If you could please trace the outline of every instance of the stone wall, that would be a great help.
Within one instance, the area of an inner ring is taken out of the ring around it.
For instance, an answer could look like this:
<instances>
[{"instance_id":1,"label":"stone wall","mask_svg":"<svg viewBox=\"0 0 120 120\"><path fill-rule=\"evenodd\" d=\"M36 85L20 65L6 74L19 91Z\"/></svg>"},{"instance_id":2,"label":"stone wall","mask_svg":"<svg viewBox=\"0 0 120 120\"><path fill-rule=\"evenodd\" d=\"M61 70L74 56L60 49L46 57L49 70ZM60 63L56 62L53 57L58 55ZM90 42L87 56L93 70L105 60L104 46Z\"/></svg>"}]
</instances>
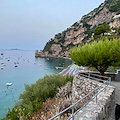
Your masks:
<instances>
[{"instance_id":1,"label":"stone wall","mask_svg":"<svg viewBox=\"0 0 120 120\"><path fill-rule=\"evenodd\" d=\"M73 90L72 88L73 92L72 90L73 96L72 94L74 101L75 102L82 98L93 90L98 86L102 84L98 82L93 80L90 80L84 77L82 77L77 74L76 74L73 81Z\"/></svg>"},{"instance_id":2,"label":"stone wall","mask_svg":"<svg viewBox=\"0 0 120 120\"><path fill-rule=\"evenodd\" d=\"M109 112L110 112L113 107L114 109L115 101L115 88L111 86L108 86L106 89L97 96L97 102L96 104L96 99L91 102L84 108L75 116L75 120L107 120L108 118ZM91 91L96 87L101 85L102 83L92 80L86 79L88 78L80 77L79 75L75 75L73 82L73 92L74 90L73 94L74 102L83 97ZM87 100L89 100L88 98Z\"/></svg>"}]
</instances>

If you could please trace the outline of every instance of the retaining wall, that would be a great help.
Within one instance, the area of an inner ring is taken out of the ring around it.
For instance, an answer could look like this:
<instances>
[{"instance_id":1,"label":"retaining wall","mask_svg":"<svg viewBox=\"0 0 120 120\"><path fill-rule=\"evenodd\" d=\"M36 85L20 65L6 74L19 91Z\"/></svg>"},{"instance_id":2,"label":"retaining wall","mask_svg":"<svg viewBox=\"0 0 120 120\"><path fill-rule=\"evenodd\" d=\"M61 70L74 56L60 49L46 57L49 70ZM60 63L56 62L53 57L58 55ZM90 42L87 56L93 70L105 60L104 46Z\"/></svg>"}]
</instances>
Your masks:
<instances>
[{"instance_id":1,"label":"retaining wall","mask_svg":"<svg viewBox=\"0 0 120 120\"><path fill-rule=\"evenodd\" d=\"M108 86L106 89L97 96L97 102L96 104L96 99L95 99L91 102L76 115L74 120L108 120L109 112L110 114L111 109L113 109L115 104L115 88L112 86ZM85 95L85 91L94 89L97 86L101 85L102 83L92 80L87 79L83 77L80 78L79 74L78 76L77 74L74 78L73 83L73 91L74 89L73 96L75 102L78 98L85 96L83 95Z\"/></svg>"}]
</instances>

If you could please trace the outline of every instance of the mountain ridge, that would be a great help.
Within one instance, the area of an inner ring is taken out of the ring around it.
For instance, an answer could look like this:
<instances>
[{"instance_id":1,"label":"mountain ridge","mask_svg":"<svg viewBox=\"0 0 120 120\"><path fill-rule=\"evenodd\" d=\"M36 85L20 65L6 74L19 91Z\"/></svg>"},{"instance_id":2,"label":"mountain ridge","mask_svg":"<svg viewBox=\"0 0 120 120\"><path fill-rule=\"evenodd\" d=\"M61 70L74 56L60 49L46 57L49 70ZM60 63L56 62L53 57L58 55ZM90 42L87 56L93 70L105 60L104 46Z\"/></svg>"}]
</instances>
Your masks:
<instances>
[{"instance_id":1,"label":"mountain ridge","mask_svg":"<svg viewBox=\"0 0 120 120\"><path fill-rule=\"evenodd\" d=\"M120 4L120 0L105 0L105 2L100 4L98 8L96 8L92 11L82 17L81 20L80 20L76 22L68 28L60 33L56 34L55 37L50 39L46 44L43 50L43 51L38 52L40 51L36 50L35 55L37 57L62 57L60 58L67 57L68 59L69 55L69 49L80 44L84 43L89 42L91 38L96 27L100 25L105 23L109 24L111 28L118 27L120 27L120 10L119 6Z\"/></svg>"}]
</instances>

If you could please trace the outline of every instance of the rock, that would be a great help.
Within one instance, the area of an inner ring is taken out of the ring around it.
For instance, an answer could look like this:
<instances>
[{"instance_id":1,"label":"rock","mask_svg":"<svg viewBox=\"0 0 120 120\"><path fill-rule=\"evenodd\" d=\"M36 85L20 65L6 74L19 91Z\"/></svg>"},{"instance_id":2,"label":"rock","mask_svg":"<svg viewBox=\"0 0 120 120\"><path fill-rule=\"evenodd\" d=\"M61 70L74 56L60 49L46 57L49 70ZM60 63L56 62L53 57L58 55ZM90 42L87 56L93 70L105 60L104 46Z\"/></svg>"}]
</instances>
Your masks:
<instances>
[{"instance_id":1,"label":"rock","mask_svg":"<svg viewBox=\"0 0 120 120\"><path fill-rule=\"evenodd\" d=\"M104 23L108 23L109 24L111 28L118 27L120 27L120 16L119 11L115 12L113 12L110 10L110 6L113 5L113 1L104 0L106 1L100 5L100 6L81 18L82 19L76 22L70 27L65 30L61 33L56 34L55 37L48 41L44 48L44 50L40 52L36 51L35 54L36 57L57 57L62 58L64 57L69 58L69 50L73 47L85 42L90 42L91 38L93 38L93 34L95 34L90 32L95 30L93 28L98 26L99 25Z\"/></svg>"}]
</instances>

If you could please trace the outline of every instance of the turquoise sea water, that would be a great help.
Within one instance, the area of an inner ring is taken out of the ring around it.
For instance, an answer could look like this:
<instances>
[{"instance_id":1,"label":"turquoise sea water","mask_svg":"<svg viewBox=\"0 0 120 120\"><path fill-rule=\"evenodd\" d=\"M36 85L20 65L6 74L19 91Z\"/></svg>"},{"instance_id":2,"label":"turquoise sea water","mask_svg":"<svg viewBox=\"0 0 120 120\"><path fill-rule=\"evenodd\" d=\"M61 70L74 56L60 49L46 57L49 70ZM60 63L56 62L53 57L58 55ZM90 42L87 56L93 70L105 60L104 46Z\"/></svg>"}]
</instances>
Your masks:
<instances>
[{"instance_id":1,"label":"turquoise sea water","mask_svg":"<svg viewBox=\"0 0 120 120\"><path fill-rule=\"evenodd\" d=\"M31 84L36 82L37 80L45 75L54 74L58 73L63 69L55 69L56 66L64 66L64 68L65 68L72 63L70 60L64 59L43 58L35 58L34 55L34 51L30 51L14 50L0 50L0 66L1 66L0 71L0 119L4 117L5 117L6 114L8 110L8 108L12 108L14 105L14 103L18 101L18 95L24 91L24 84L26 84L31 85ZM12 84L12 86L8 86L7 88L6 84L7 82L11 82ZM2 56L1 54L2 52L3 54ZM14 66L17 65L17 67Z\"/></svg>"}]
</instances>

